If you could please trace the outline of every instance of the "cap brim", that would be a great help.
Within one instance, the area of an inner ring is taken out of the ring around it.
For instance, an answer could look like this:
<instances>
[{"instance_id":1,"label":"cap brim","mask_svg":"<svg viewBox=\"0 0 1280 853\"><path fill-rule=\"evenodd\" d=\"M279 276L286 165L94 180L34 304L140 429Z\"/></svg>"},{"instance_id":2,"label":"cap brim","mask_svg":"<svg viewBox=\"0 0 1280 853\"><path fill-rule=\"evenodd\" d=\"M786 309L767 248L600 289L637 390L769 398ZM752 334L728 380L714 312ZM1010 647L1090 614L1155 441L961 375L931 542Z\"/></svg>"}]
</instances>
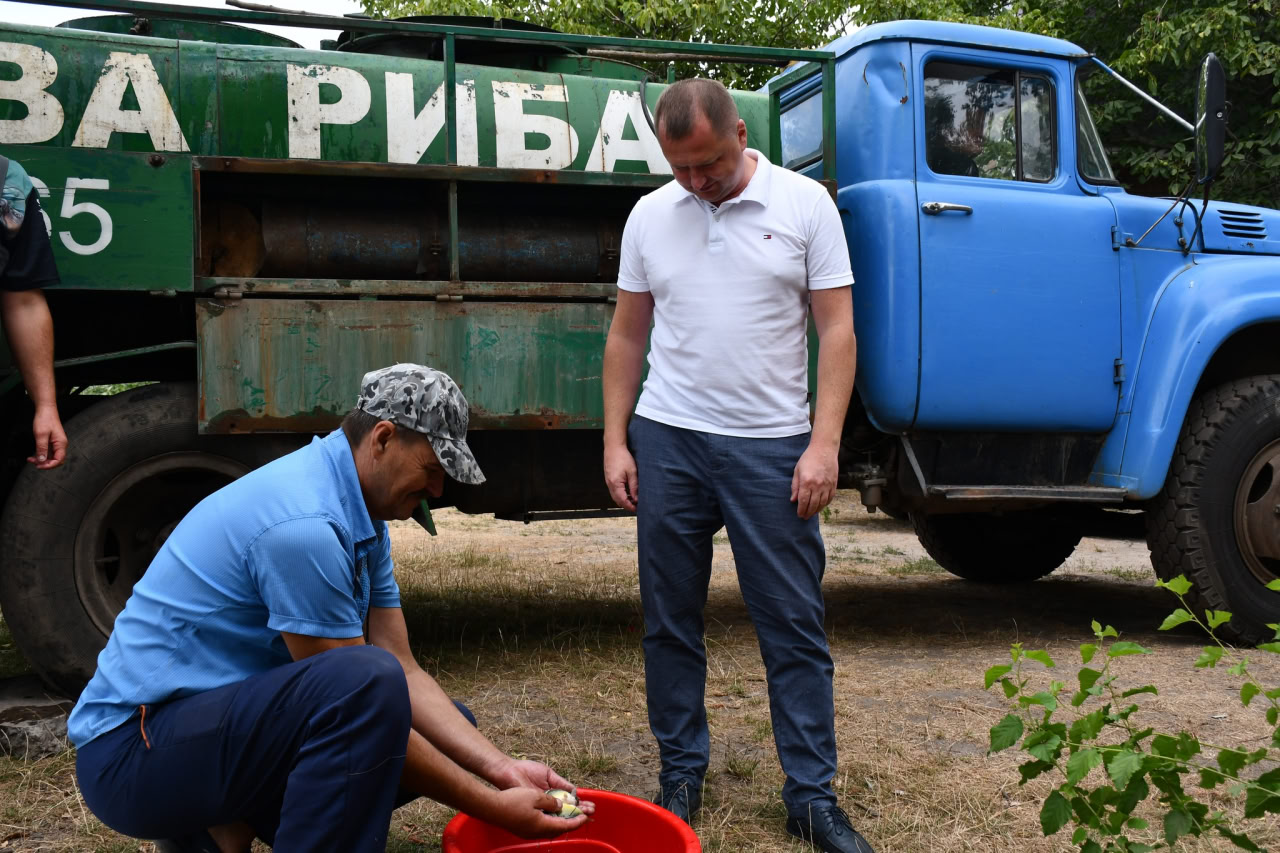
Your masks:
<instances>
[{"instance_id":1,"label":"cap brim","mask_svg":"<svg viewBox=\"0 0 1280 853\"><path fill-rule=\"evenodd\" d=\"M450 477L463 484L476 485L484 483L486 479L473 455L465 441L444 438L428 435L429 440L439 462Z\"/></svg>"}]
</instances>

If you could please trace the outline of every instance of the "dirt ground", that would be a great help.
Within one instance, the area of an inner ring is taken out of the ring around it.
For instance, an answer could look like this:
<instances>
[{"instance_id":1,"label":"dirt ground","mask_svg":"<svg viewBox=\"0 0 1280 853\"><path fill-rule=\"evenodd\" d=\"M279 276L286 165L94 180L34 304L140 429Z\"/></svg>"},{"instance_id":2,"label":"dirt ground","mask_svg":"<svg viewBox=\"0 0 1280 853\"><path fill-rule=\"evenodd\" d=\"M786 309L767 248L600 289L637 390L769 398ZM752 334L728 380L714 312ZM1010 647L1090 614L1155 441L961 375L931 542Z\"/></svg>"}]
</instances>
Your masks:
<instances>
[{"instance_id":1,"label":"dirt ground","mask_svg":"<svg viewBox=\"0 0 1280 853\"><path fill-rule=\"evenodd\" d=\"M908 525L864 512L852 496L840 496L823 522L829 561L825 585L829 636L835 661L839 764L835 785L854 823L884 853L1070 850L1069 830L1044 839L1037 820L1047 784L1018 785L1017 752L986 756L988 730L1007 710L1001 695L981 689L984 669L1007 660L1011 642L1048 651L1060 664L1052 676L1074 685L1080 644L1091 640L1090 620L1108 623L1153 653L1121 659L1122 687L1157 684L1160 696L1141 696L1140 723L1164 731L1186 730L1216 745L1264 744L1270 739L1261 708L1241 708L1238 677L1192 667L1203 640L1190 630L1164 634L1155 629L1178 602L1155 587L1144 542L1086 538L1063 568L1037 583L1000 588L953 579L927 558ZM432 538L410 523L393 525L393 542L410 634L420 658L450 694L468 703L491 739L508 752L547 761L579 785L651 797L656 789L657 759L645 716L640 614L632 519L517 524L445 511L435 514L440 536ZM782 777L772 740L762 663L736 583L730 547L722 532L716 538L712 591L707 609L712 766L704 811L695 824L705 851L798 852L807 848L785 836L779 793ZM151 845L117 837L89 816L75 789L71 755L26 765L0 759L0 850L151 850ZM452 812L420 800L393 815L391 850L438 851L440 833ZM1251 666L1265 685L1280 684L1280 666L1258 659ZM1280 840L1275 824L1253 825L1264 842ZM1206 840L1178 849L1221 850L1224 844ZM1234 802L1221 795L1214 806L1228 808Z\"/></svg>"}]
</instances>

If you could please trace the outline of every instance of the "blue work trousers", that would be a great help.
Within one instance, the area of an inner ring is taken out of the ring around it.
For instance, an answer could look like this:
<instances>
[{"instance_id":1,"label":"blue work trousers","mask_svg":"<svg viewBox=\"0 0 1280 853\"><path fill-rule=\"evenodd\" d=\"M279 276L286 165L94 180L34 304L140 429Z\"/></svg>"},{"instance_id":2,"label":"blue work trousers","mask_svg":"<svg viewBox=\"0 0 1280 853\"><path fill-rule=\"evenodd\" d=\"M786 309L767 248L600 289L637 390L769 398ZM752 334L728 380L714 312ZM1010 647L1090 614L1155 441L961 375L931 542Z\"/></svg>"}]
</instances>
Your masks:
<instances>
[{"instance_id":1,"label":"blue work trousers","mask_svg":"<svg viewBox=\"0 0 1280 853\"><path fill-rule=\"evenodd\" d=\"M399 783L412 719L406 679L400 663L387 651L367 645L337 648L251 677L239 683L157 705L145 705L129 721L87 743L77 754L77 777L87 806L108 826L125 835L150 839L180 837L214 825L244 821L276 851L384 851L391 814L399 800Z\"/></svg>"},{"instance_id":2,"label":"blue work trousers","mask_svg":"<svg viewBox=\"0 0 1280 853\"><path fill-rule=\"evenodd\" d=\"M638 553L640 586L645 622L644 648L649 722L659 746L663 787L685 783L700 787L709 763L709 734L705 706L706 656L703 615L711 573L713 535L723 526L731 543L741 592L756 630L766 673L775 743L786 780L781 795L791 815L836 799L831 783L836 769L832 662L824 628L823 577L826 557L817 517L801 520L789 496L795 466L808 445L809 434L780 438L743 438L676 428L634 415L629 426L629 443L638 466Z\"/></svg>"}]
</instances>

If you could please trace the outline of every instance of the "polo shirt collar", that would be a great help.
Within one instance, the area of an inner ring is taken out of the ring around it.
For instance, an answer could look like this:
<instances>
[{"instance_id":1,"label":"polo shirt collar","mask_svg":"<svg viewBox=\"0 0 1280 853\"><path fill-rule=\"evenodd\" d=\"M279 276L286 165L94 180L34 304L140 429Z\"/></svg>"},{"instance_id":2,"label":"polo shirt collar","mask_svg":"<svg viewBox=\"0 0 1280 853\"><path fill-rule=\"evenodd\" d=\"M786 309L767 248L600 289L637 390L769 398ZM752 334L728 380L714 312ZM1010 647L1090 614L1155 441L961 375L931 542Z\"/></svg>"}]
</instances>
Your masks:
<instances>
[{"instance_id":1,"label":"polo shirt collar","mask_svg":"<svg viewBox=\"0 0 1280 853\"><path fill-rule=\"evenodd\" d=\"M757 167L743 192L732 201L754 201L767 208L769 202L772 172L772 165L762 152L748 147L747 152L757 160Z\"/></svg>"},{"instance_id":2,"label":"polo shirt collar","mask_svg":"<svg viewBox=\"0 0 1280 853\"><path fill-rule=\"evenodd\" d=\"M735 204L742 201L754 201L764 207L768 206L770 193L772 165L765 155L758 150L748 147L745 152L757 160L757 167L747 185L739 195L722 203L721 206L728 204ZM706 204L693 193L686 190L680 201L689 199Z\"/></svg>"},{"instance_id":3,"label":"polo shirt collar","mask_svg":"<svg viewBox=\"0 0 1280 853\"><path fill-rule=\"evenodd\" d=\"M369 515L361 489L351 447L344 433L339 427L323 439L317 439L333 475L347 524L354 543L360 543L378 538L378 534Z\"/></svg>"}]
</instances>

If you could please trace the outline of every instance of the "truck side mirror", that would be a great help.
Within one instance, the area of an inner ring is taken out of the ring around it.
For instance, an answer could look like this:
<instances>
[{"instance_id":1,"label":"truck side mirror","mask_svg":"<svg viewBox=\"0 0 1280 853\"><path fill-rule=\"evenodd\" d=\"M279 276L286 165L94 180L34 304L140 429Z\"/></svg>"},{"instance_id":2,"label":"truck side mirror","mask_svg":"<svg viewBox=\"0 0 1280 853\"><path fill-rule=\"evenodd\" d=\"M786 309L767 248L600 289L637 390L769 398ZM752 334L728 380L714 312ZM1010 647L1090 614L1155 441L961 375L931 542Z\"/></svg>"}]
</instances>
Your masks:
<instances>
[{"instance_id":1,"label":"truck side mirror","mask_svg":"<svg viewBox=\"0 0 1280 853\"><path fill-rule=\"evenodd\" d=\"M1207 54L1201 66L1196 96L1195 123L1194 127L1197 182L1203 186L1215 179L1219 174L1224 155L1226 118L1225 108L1225 82L1223 68L1213 52Z\"/></svg>"}]
</instances>

